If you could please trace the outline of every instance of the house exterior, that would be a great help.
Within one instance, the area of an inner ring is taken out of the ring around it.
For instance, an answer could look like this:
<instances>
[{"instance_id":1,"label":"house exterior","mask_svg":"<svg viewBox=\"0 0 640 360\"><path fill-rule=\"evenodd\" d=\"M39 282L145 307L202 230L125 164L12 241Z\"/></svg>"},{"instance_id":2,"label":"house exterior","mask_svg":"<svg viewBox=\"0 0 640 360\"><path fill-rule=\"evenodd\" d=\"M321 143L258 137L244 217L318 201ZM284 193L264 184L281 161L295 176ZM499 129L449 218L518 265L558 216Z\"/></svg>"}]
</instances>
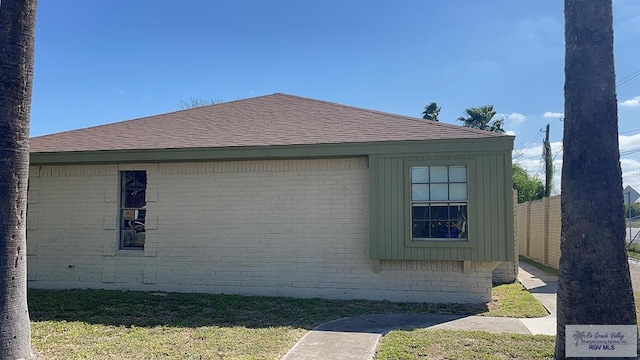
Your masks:
<instances>
[{"instance_id":1,"label":"house exterior","mask_svg":"<svg viewBox=\"0 0 640 360\"><path fill-rule=\"evenodd\" d=\"M28 204L28 279L30 288L93 288L327 298L430 302L483 302L491 300L492 271L502 262L514 264L513 208L511 178L511 156L513 137L494 133L283 94L275 94L32 138Z\"/></svg>"}]
</instances>

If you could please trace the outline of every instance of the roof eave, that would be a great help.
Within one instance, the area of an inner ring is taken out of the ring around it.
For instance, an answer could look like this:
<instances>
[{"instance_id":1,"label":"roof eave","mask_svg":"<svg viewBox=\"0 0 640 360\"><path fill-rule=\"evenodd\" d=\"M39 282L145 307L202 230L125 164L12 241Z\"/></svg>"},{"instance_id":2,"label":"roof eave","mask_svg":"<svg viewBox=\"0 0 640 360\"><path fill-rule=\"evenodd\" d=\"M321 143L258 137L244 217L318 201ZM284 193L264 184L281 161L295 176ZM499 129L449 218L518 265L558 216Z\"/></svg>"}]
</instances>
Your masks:
<instances>
[{"instance_id":1,"label":"roof eave","mask_svg":"<svg viewBox=\"0 0 640 360\"><path fill-rule=\"evenodd\" d=\"M82 164L109 163L152 162L210 161L215 160L255 160L262 159L348 157L389 154L444 153L495 152L510 152L513 148L514 137L508 136L496 137L449 139L352 143L297 145L205 148L156 149L141 149L61 152L31 152L30 157L31 165Z\"/></svg>"}]
</instances>

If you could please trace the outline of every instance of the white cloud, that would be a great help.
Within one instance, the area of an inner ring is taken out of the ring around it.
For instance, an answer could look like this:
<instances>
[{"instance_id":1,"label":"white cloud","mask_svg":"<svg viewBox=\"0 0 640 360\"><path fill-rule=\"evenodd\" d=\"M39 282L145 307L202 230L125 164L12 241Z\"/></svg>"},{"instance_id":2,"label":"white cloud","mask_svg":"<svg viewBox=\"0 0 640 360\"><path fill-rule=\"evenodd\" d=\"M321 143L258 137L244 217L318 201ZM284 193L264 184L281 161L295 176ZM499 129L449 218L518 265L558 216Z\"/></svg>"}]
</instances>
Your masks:
<instances>
[{"instance_id":1,"label":"white cloud","mask_svg":"<svg viewBox=\"0 0 640 360\"><path fill-rule=\"evenodd\" d=\"M618 104L622 107L635 108L640 107L640 96L636 96L636 97L624 101Z\"/></svg>"},{"instance_id":2,"label":"white cloud","mask_svg":"<svg viewBox=\"0 0 640 360\"><path fill-rule=\"evenodd\" d=\"M542 157L542 144L534 146L515 150L514 158L517 160L522 159L534 160L538 163ZM559 157L561 158L562 153L561 148L562 150L562 142L551 142L551 146L552 154L556 155L556 153L558 154L556 158Z\"/></svg>"},{"instance_id":3,"label":"white cloud","mask_svg":"<svg viewBox=\"0 0 640 360\"><path fill-rule=\"evenodd\" d=\"M545 117L543 118L564 118L564 113L558 112L545 112L543 116Z\"/></svg>"},{"instance_id":4,"label":"white cloud","mask_svg":"<svg viewBox=\"0 0 640 360\"><path fill-rule=\"evenodd\" d=\"M531 174L543 180L544 176L544 169L542 159L542 145L538 145L514 150L513 157L515 162L517 162ZM623 175L623 186L630 185L640 191L640 152L622 156L620 161ZM552 142L551 146L554 159L554 167L553 190L554 194L560 193L561 188L562 150L562 142ZM619 135L618 140L621 154L626 151L640 149L640 134L630 135L631 136Z\"/></svg>"},{"instance_id":5,"label":"white cloud","mask_svg":"<svg viewBox=\"0 0 640 360\"><path fill-rule=\"evenodd\" d=\"M526 121L527 117L524 115L519 113L515 113L515 112L506 116L506 118L515 124L519 124L525 121Z\"/></svg>"},{"instance_id":6,"label":"white cloud","mask_svg":"<svg viewBox=\"0 0 640 360\"><path fill-rule=\"evenodd\" d=\"M627 136L623 135L619 135L619 144L620 150L621 152L630 150L639 149L640 147L640 134L635 134L633 135Z\"/></svg>"},{"instance_id":7,"label":"white cloud","mask_svg":"<svg viewBox=\"0 0 640 360\"><path fill-rule=\"evenodd\" d=\"M515 112L509 114L499 113L495 115L494 119L502 119L506 120L505 127L516 127L516 128L527 120L527 116L520 113ZM505 130L505 134L515 136L519 134L519 131L514 130L510 129L509 130Z\"/></svg>"},{"instance_id":8,"label":"white cloud","mask_svg":"<svg viewBox=\"0 0 640 360\"><path fill-rule=\"evenodd\" d=\"M501 113L497 113L494 117L494 119L500 119L502 118L509 121L514 124L514 125L519 124L527 120L527 116L520 113L514 112L509 114Z\"/></svg>"},{"instance_id":9,"label":"white cloud","mask_svg":"<svg viewBox=\"0 0 640 360\"><path fill-rule=\"evenodd\" d=\"M640 164L637 160L633 159L622 158L621 161L622 172L623 182L623 187L626 187L628 185L632 186L636 190L640 190Z\"/></svg>"}]
</instances>

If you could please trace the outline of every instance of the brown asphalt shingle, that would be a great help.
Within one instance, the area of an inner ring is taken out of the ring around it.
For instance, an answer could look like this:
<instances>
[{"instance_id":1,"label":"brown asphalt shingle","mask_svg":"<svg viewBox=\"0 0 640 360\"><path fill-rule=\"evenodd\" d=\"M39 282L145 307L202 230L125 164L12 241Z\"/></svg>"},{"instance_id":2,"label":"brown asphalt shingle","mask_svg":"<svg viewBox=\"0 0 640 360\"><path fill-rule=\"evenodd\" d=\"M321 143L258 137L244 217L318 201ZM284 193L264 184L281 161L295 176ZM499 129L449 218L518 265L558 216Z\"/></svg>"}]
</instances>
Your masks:
<instances>
[{"instance_id":1,"label":"brown asphalt shingle","mask_svg":"<svg viewBox=\"0 0 640 360\"><path fill-rule=\"evenodd\" d=\"M504 136L495 133L359 108L284 94L274 94L191 109L126 121L31 138L31 153L139 149L202 148L348 143L465 138L482 138Z\"/></svg>"}]
</instances>

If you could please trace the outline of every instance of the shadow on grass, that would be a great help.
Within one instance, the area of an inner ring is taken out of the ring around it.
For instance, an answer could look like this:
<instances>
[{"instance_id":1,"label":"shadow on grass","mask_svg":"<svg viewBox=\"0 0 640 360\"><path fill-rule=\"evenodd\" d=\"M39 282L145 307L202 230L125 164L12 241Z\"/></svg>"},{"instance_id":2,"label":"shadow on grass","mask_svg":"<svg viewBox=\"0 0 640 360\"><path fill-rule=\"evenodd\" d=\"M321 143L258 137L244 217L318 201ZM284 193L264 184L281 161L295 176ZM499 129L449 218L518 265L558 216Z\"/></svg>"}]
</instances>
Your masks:
<instances>
[{"instance_id":1,"label":"shadow on grass","mask_svg":"<svg viewBox=\"0 0 640 360\"><path fill-rule=\"evenodd\" d=\"M450 304L396 303L384 301L304 299L276 297L256 297L232 295L169 293L158 293L104 290L62 290L58 291L30 289L28 297L31 321L78 321L93 324L145 327L163 326L180 327L196 327L209 326L232 327L241 326L249 328L285 327L311 329L322 323L342 318L370 314L432 313L458 315L474 315L488 311L486 304Z\"/></svg>"}]
</instances>

